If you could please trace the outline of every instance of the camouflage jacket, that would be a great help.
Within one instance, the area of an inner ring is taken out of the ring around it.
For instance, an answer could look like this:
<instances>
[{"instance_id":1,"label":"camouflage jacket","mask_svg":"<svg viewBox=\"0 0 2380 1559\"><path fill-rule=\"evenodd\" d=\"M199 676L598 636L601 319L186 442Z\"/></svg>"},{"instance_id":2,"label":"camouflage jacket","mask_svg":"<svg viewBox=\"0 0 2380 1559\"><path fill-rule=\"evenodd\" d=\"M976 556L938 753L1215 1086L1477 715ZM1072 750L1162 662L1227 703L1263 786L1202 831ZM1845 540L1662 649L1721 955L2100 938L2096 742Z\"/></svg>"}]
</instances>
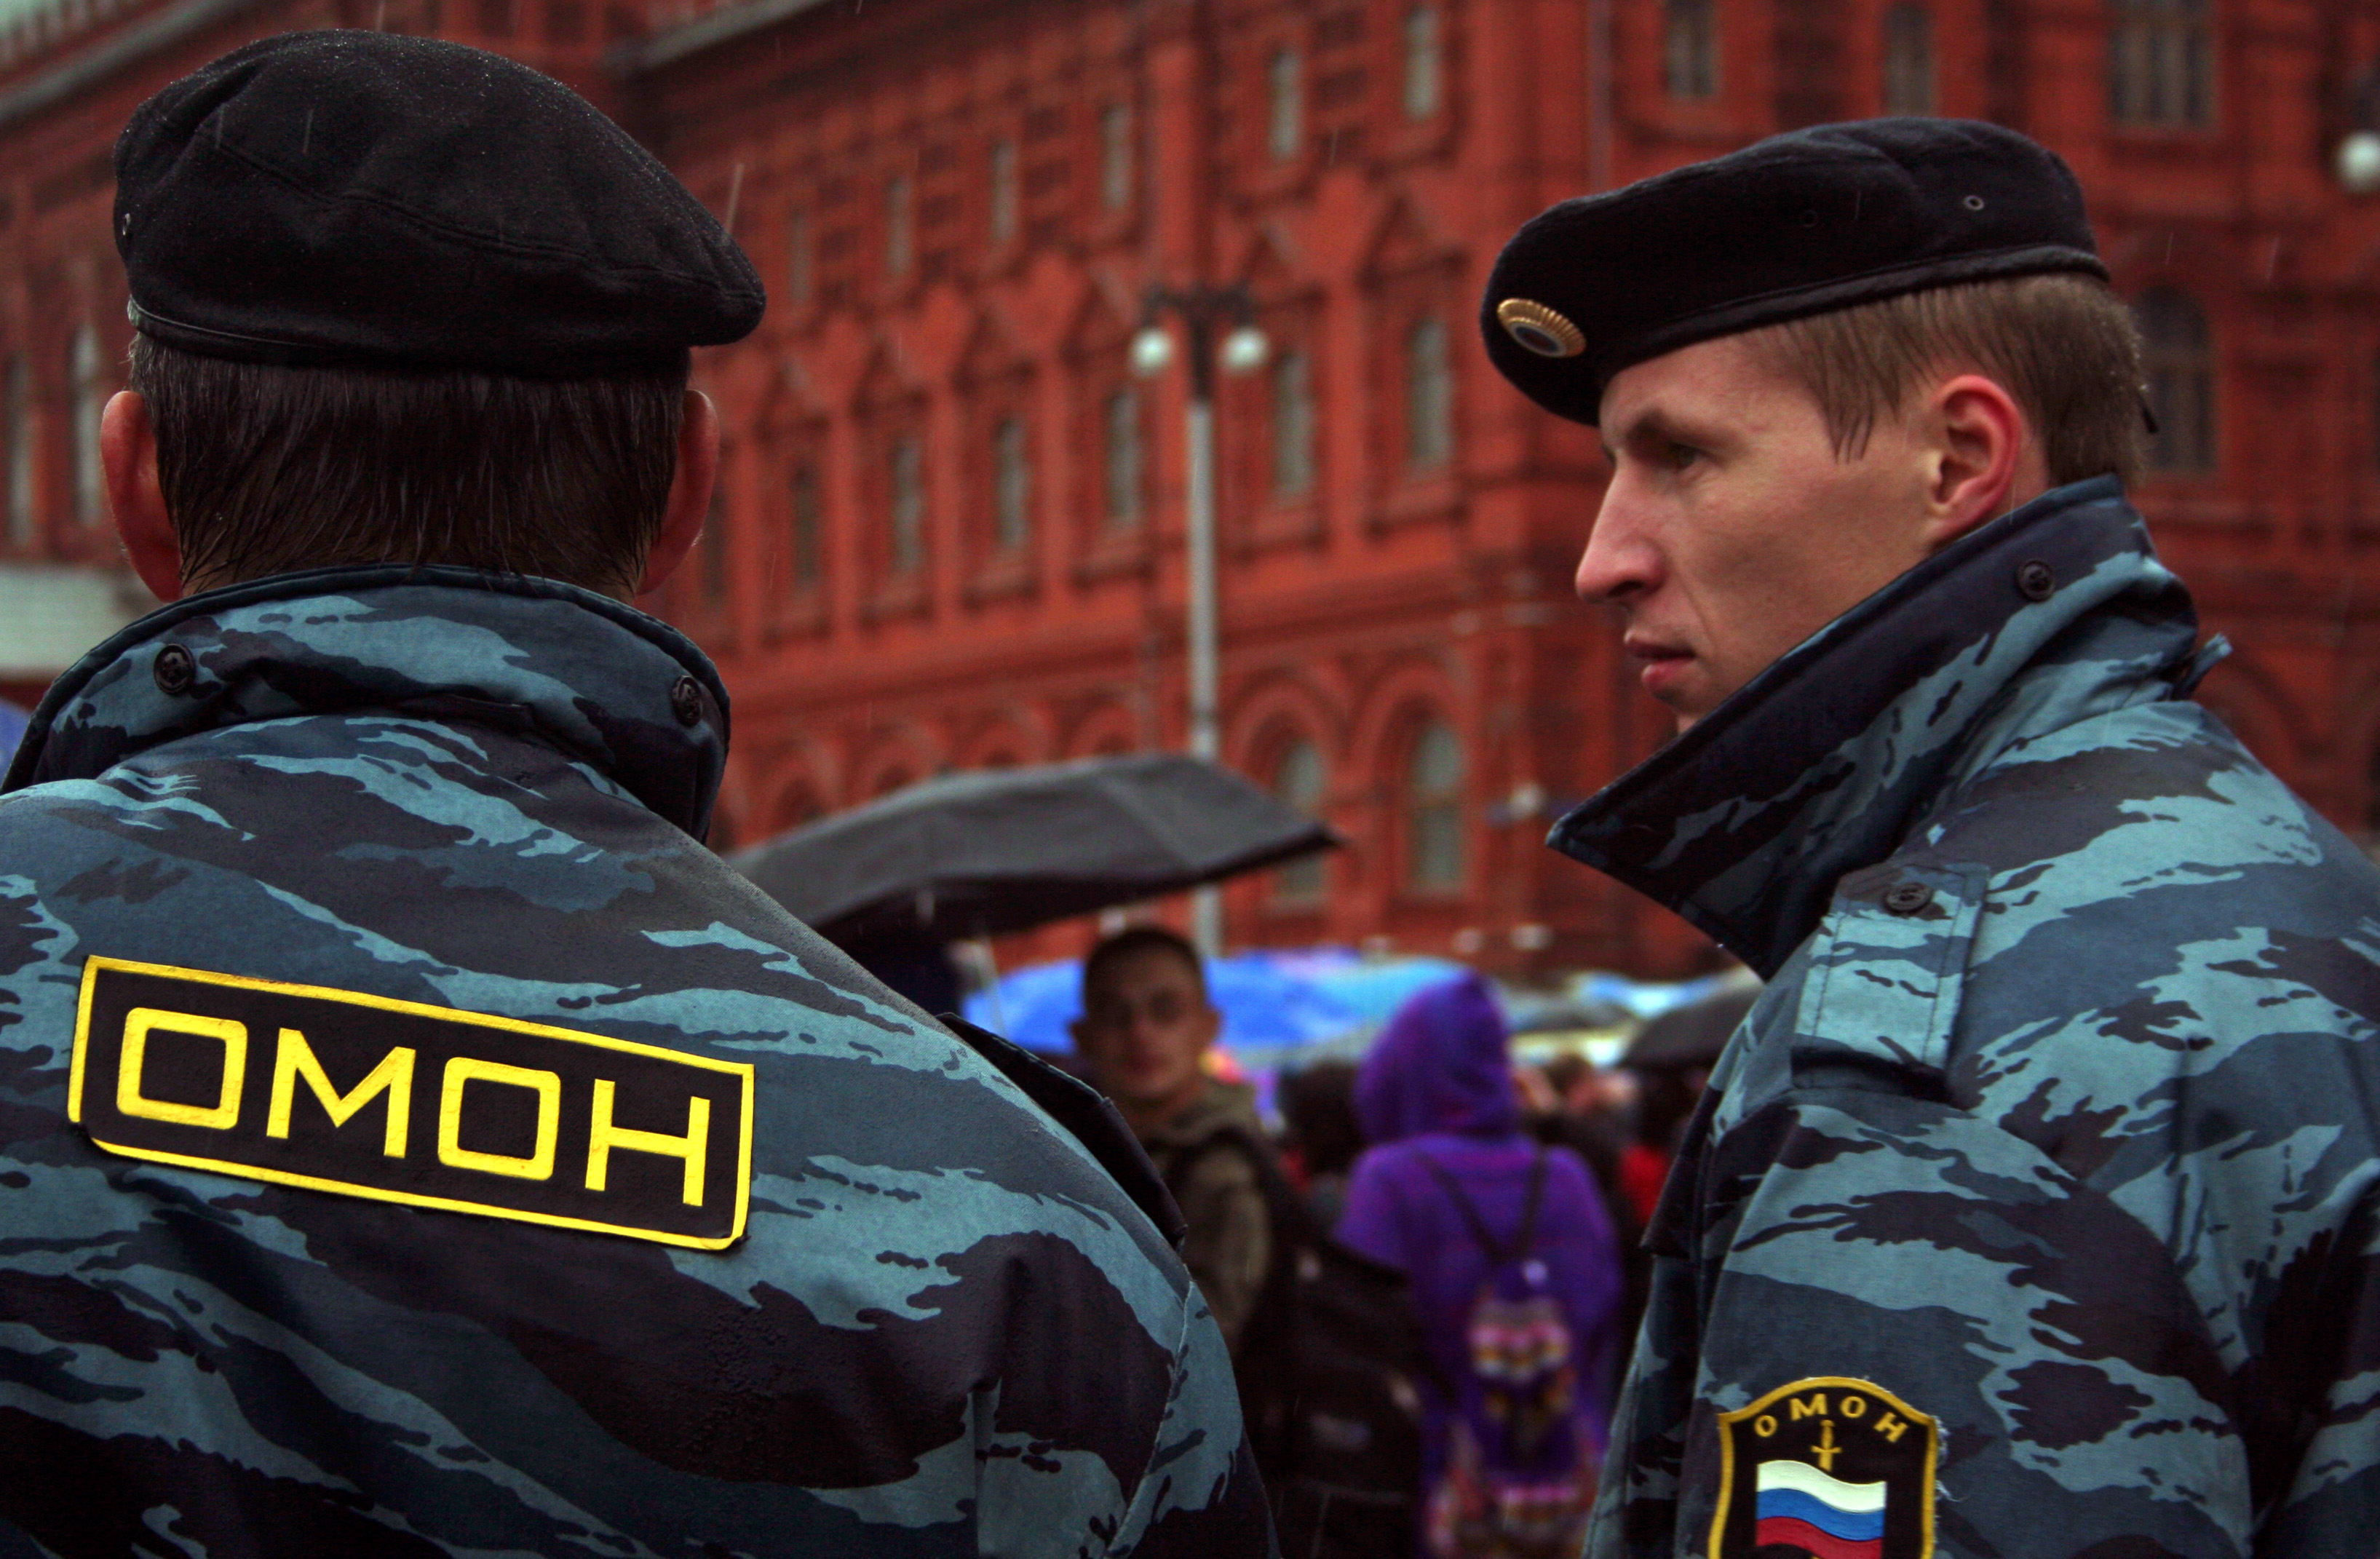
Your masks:
<instances>
[{"instance_id":1,"label":"camouflage jacket","mask_svg":"<svg viewBox=\"0 0 2380 1559\"><path fill-rule=\"evenodd\" d=\"M1587 1552L1597 1559L1806 1551L1831 1559L2134 1559L2368 1554L2380 1522L2380 1274L2375 1274L2375 1102L2380 1102L2380 873L2186 695L2221 649L2198 650L2193 608L2111 481L2065 487L1947 548L1787 655L1707 719L1557 825L1555 846L1678 908L1770 980L1722 1057L1647 1236L1658 1269Z\"/></svg>"},{"instance_id":2,"label":"camouflage jacket","mask_svg":"<svg viewBox=\"0 0 2380 1559\"><path fill-rule=\"evenodd\" d=\"M1263 1554L1270 1544L1220 1335L1158 1227L1011 1077L1039 1084L994 1041L962 1042L889 993L698 846L725 754L726 700L709 662L667 626L570 586L455 571L362 568L280 577L168 605L92 652L44 701L0 800L0 1553L1068 1555Z\"/></svg>"}]
</instances>

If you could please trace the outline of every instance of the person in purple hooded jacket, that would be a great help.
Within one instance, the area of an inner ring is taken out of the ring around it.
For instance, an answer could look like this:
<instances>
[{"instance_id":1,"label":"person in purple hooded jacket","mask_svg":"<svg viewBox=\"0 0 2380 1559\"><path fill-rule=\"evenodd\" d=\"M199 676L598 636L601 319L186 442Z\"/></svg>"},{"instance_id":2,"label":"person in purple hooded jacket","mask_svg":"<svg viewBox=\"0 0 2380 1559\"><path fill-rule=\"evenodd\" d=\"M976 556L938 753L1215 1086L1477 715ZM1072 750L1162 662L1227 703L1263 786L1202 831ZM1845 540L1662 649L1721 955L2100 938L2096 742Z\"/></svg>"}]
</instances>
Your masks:
<instances>
[{"instance_id":1,"label":"person in purple hooded jacket","mask_svg":"<svg viewBox=\"0 0 2380 1559\"><path fill-rule=\"evenodd\" d=\"M1337 1236L1344 1245L1406 1273L1427 1348L1443 1382L1425 1392L1423 1553L1442 1559L1576 1552L1605 1441L1621 1321L1623 1261L1609 1216L1586 1168L1567 1150L1540 1148L1525 1135L1508 1056L1508 1029L1485 980L1469 974L1415 993L1391 1018L1356 1078L1355 1106L1370 1147L1355 1164Z\"/></svg>"}]
</instances>

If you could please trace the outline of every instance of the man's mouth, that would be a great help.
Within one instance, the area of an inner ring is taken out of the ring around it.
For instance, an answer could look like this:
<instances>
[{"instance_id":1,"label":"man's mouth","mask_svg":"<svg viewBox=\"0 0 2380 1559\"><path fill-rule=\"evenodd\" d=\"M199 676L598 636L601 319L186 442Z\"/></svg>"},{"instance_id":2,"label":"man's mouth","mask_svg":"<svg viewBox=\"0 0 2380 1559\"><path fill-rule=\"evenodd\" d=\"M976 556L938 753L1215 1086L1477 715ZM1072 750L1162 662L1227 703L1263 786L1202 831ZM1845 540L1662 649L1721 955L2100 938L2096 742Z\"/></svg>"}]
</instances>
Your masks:
<instances>
[{"instance_id":1,"label":"man's mouth","mask_svg":"<svg viewBox=\"0 0 2380 1559\"><path fill-rule=\"evenodd\" d=\"M1694 657L1692 652L1681 646L1632 636L1623 639L1623 651L1640 665L1640 680L1648 692L1658 699L1682 676Z\"/></svg>"}]
</instances>

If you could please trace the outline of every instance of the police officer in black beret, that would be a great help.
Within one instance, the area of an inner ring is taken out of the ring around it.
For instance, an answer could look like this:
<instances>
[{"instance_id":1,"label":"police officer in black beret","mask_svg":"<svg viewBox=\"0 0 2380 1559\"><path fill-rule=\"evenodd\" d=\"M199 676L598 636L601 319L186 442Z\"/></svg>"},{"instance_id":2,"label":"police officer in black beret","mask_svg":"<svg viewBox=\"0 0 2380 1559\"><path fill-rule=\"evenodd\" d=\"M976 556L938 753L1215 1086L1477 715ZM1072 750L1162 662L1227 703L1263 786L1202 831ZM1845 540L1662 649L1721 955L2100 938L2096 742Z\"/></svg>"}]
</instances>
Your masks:
<instances>
[{"instance_id":1,"label":"police officer in black beret","mask_svg":"<svg viewBox=\"0 0 2380 1559\"><path fill-rule=\"evenodd\" d=\"M662 583L692 543L711 495L718 418L687 384L690 347L741 338L761 317L762 288L733 240L664 169L583 100L518 64L448 43L330 30L260 42L172 84L139 109L118 142L115 221L137 324L130 390L108 405L102 439L109 495L131 560L166 605L100 647L59 681L34 717L0 795L0 1551L67 1554L922 1553L1262 1555L1271 1545L1220 1335L1171 1248L1179 1217L1118 1120L1087 1090L979 1031L945 1029L868 976L701 848L729 736L727 694L701 652L626 601Z\"/></svg>"},{"instance_id":2,"label":"police officer in black beret","mask_svg":"<svg viewBox=\"0 0 2380 1559\"><path fill-rule=\"evenodd\" d=\"M1672 710L1682 735L1558 823L1550 844L1686 916L1768 981L1718 1066L1647 1236L1657 1276L1585 1552L1596 1559L1800 1554L1839 1559L2365 1554L2380 1517L2380 1272L2370 1256L2380 1207L2380 872L2189 697L2224 646L2200 642L2192 603L2123 494L2140 462L2140 351L2061 161L2005 128L1927 118L1822 127L1545 212L1510 241L1490 279L1481 325L1497 368L1540 406L1600 431L1612 468L1576 575L1579 594L1613 611L1645 688Z\"/></svg>"}]
</instances>

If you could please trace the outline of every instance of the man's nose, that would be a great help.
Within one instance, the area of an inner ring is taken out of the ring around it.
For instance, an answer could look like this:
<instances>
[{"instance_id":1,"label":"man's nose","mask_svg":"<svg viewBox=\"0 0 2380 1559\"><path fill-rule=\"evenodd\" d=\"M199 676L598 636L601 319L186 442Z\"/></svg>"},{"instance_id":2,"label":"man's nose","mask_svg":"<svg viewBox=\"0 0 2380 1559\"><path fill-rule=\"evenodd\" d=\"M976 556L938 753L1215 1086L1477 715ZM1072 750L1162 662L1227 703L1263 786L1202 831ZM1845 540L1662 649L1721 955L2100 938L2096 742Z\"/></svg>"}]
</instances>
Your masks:
<instances>
[{"instance_id":1,"label":"man's nose","mask_svg":"<svg viewBox=\"0 0 2380 1559\"><path fill-rule=\"evenodd\" d=\"M1574 591L1585 603L1602 604L1621 604L1649 592L1659 581L1659 558L1646 539L1635 510L1635 497L1623 471L1615 471L1605 492L1574 576Z\"/></svg>"}]
</instances>

